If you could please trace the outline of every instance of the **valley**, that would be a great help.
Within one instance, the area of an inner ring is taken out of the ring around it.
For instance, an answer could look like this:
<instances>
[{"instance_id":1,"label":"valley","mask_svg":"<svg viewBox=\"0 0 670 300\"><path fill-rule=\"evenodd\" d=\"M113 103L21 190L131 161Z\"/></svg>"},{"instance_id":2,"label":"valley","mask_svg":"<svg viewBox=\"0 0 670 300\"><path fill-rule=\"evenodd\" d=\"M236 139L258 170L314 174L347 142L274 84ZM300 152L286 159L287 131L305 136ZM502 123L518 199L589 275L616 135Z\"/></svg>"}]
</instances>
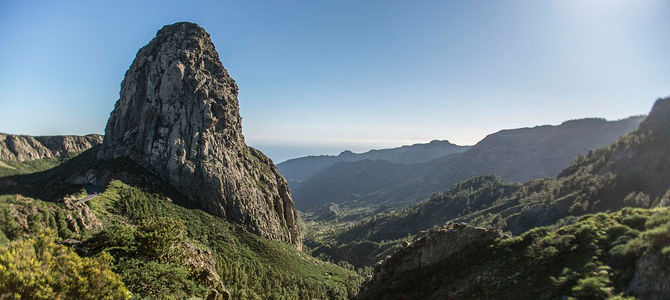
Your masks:
<instances>
[{"instance_id":1,"label":"valley","mask_svg":"<svg viewBox=\"0 0 670 300\"><path fill-rule=\"evenodd\" d=\"M106 123L105 134L50 136L0 134L0 299L576 299L670 299L670 98L658 98L647 114L618 119L588 118L568 120L559 124L498 130L473 145L460 145L444 140L357 153L345 150L338 155L312 155L276 164L262 152L247 145L242 129L238 84L224 67L210 35L203 27L187 21L164 26L137 53L121 83L119 95Z\"/></svg>"}]
</instances>

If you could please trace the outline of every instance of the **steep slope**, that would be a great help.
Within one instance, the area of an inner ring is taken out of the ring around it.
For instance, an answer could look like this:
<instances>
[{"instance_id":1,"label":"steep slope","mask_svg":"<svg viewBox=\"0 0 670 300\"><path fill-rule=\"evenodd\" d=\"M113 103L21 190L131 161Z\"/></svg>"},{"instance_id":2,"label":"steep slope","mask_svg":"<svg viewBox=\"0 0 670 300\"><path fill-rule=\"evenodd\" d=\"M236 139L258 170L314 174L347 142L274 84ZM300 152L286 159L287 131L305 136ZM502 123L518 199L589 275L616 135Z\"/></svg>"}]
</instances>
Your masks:
<instances>
[{"instance_id":1,"label":"steep slope","mask_svg":"<svg viewBox=\"0 0 670 300\"><path fill-rule=\"evenodd\" d=\"M242 134L237 95L238 87L223 66L208 33L198 25L184 22L163 27L152 41L140 50L126 74L121 87L120 97L107 123L105 139L98 153L100 160L127 158L168 183L191 202L211 213L242 225L254 232L269 238L285 241L300 247L300 238L296 214L286 181L277 171L271 160L258 151L246 145Z\"/></svg>"},{"instance_id":2,"label":"steep slope","mask_svg":"<svg viewBox=\"0 0 670 300\"><path fill-rule=\"evenodd\" d=\"M375 268L373 275L363 288L357 299L563 299L569 296L579 299L619 299L631 295L644 299L665 299L670 297L670 238L670 211L666 208L653 210L637 209L625 209L617 212L583 216L570 225L536 228L520 236L508 237L483 229L457 224L427 232L402 248Z\"/></svg>"},{"instance_id":3,"label":"steep slope","mask_svg":"<svg viewBox=\"0 0 670 300\"><path fill-rule=\"evenodd\" d=\"M39 136L15 135L0 133L0 160L11 160L20 162L45 158L53 158L83 151L101 143L104 140L102 135L93 134L84 136L75 136L71 135L61 136Z\"/></svg>"},{"instance_id":4,"label":"steep slope","mask_svg":"<svg viewBox=\"0 0 670 300\"><path fill-rule=\"evenodd\" d=\"M290 181L303 181L308 179L319 172L339 162L350 162L366 160L383 160L394 163L403 164L414 164L426 162L434 159L465 151L470 147L468 146L461 146L453 144L448 141L442 141L434 140L429 143L408 145L395 148L375 150L371 150L363 153L354 153L348 150L343 152L336 156L328 155L302 157L288 160L277 165L278 171Z\"/></svg>"},{"instance_id":5,"label":"steep slope","mask_svg":"<svg viewBox=\"0 0 670 300\"><path fill-rule=\"evenodd\" d=\"M365 218L338 231L324 236L310 237L307 242L315 255L322 255L338 261L344 259L357 266L371 265L391 252L410 237L424 230L450 222L461 222L494 228L515 234L520 234L534 227L552 225L564 218L565 223L579 215L620 209L627 206L647 208L670 205L670 152L670 138L667 133L670 128L670 111L668 98L656 102L648 118L641 123L639 128L609 146L579 157L555 178L531 181L525 184L505 183L499 178L490 176L475 177L454 185L449 191L432 195L428 200L400 210L381 213ZM320 226L328 226L326 221Z\"/></svg>"},{"instance_id":6,"label":"steep slope","mask_svg":"<svg viewBox=\"0 0 670 300\"><path fill-rule=\"evenodd\" d=\"M528 184L524 190L509 201L518 205L503 212L512 212L522 207L519 212L510 215L506 228L515 233L522 232L532 227L551 224L563 216L619 209L624 206L647 207L665 206L670 205L670 124L670 98L658 99L647 118L642 122L637 130L623 137L609 147L598 149L576 159L571 166L560 173L557 178Z\"/></svg>"},{"instance_id":7,"label":"steep slope","mask_svg":"<svg viewBox=\"0 0 670 300\"><path fill-rule=\"evenodd\" d=\"M296 204L299 208L309 210L330 202L341 203L352 202L353 206L382 205L401 207L419 201L437 191L443 190L458 182L473 176L496 174L506 181L520 181L555 176L576 156L611 143L621 136L637 128L644 117L632 117L617 121L606 121L602 119L588 119L569 121L557 126L542 126L501 131L490 135L463 153L455 154L420 164L410 165L397 165L390 174L389 166L382 164L372 165L365 162L356 162L334 165L322 171L298 185L292 191ZM358 182L356 187L349 185L353 177Z\"/></svg>"}]
</instances>

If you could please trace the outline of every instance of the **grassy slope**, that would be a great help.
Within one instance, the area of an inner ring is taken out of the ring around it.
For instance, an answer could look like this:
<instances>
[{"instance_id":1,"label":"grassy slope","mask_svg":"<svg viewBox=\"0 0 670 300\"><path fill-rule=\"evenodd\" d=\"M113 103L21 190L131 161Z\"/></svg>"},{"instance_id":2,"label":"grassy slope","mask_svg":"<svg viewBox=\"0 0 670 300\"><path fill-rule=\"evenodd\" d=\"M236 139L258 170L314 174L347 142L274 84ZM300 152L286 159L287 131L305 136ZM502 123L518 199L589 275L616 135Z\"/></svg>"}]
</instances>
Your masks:
<instances>
[{"instance_id":1,"label":"grassy slope","mask_svg":"<svg viewBox=\"0 0 670 300\"><path fill-rule=\"evenodd\" d=\"M17 161L9 160L0 160L0 177L7 176L33 173L43 171L54 167L62 163L64 159L58 158L42 158L44 159L39 159L21 162Z\"/></svg>"},{"instance_id":2,"label":"grassy slope","mask_svg":"<svg viewBox=\"0 0 670 300\"><path fill-rule=\"evenodd\" d=\"M355 294L360 280L356 274L332 264L322 262L296 250L291 245L262 238L242 230L217 217L196 209L188 209L174 204L157 194L150 194L117 181L113 181L105 192L98 197L90 201L89 205L97 215L101 216L105 224L124 222L132 224L148 218L167 218L180 220L184 223L188 232L188 239L209 248L216 260L219 273L224 283L234 298L258 298L281 297L308 299L312 297L345 298ZM143 208L135 207L131 217L119 215L119 203L125 190L141 195L136 198L143 198Z\"/></svg>"}]
</instances>

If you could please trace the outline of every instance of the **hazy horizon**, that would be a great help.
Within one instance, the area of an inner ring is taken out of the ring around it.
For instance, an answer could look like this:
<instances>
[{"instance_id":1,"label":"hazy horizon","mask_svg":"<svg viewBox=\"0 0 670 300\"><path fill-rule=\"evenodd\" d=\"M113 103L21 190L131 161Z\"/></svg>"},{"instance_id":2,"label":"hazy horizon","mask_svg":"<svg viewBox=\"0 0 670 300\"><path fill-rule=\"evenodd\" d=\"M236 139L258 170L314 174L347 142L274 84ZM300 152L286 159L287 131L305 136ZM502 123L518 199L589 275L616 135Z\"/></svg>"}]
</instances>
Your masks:
<instances>
[{"instance_id":1,"label":"hazy horizon","mask_svg":"<svg viewBox=\"0 0 670 300\"><path fill-rule=\"evenodd\" d=\"M44 135L102 133L118 95L121 80L139 48L149 42L161 26L184 20L199 23L209 32L225 67L240 87L239 100L244 135L249 144L265 151L276 162L309 154L336 154L346 149L358 152L445 139L460 145L471 145L497 130L559 123L573 118L600 117L612 120L647 113L656 99L670 95L670 62L666 54L670 44L670 2L613 0L534 2L510 0L484 4L436 1L412 3L397 1L343 2L301 1L279 2L201 2L197 5L175 2L165 6L150 2L79 3L49 1L0 3L0 53L6 60L0 79L0 133Z\"/></svg>"}]
</instances>

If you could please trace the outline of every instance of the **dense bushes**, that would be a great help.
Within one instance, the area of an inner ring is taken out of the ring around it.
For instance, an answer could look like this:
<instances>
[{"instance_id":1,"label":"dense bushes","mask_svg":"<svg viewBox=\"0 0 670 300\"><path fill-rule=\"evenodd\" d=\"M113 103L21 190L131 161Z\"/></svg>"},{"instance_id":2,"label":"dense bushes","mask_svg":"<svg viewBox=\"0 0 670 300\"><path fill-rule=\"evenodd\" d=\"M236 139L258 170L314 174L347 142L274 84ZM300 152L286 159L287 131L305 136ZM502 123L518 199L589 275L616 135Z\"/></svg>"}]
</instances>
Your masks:
<instances>
[{"instance_id":1,"label":"dense bushes","mask_svg":"<svg viewBox=\"0 0 670 300\"><path fill-rule=\"evenodd\" d=\"M120 274L127 287L137 297L146 297L162 299L171 298L205 297L211 292L204 281L199 277L200 271L186 263L186 256L188 252L184 245L186 241L184 224L177 220L167 219L153 219L149 218L138 226L120 223L109 226L86 241L82 246L86 252L95 253L110 253L115 257L114 271Z\"/></svg>"},{"instance_id":2,"label":"dense bushes","mask_svg":"<svg viewBox=\"0 0 670 300\"><path fill-rule=\"evenodd\" d=\"M7 246L0 246L0 298L33 299L127 299L131 297L119 276L113 273L110 265L112 258L104 252L93 258L81 258L71 249L64 246L55 244L55 238L49 230L41 233L35 238L13 241Z\"/></svg>"},{"instance_id":3,"label":"dense bushes","mask_svg":"<svg viewBox=\"0 0 670 300\"><path fill-rule=\"evenodd\" d=\"M192 269L180 267L190 257L184 257L183 253L191 253L184 248L186 244L210 253L215 262L218 275L233 299L345 299L353 297L357 293L361 279L356 273L329 263L321 262L296 250L291 245L258 237L221 219L199 210L189 209L175 205L160 195L149 193L114 180L104 193L88 203L109 225L101 232L92 237L85 245L93 252L108 251L116 257L115 271L121 275L131 291L142 296L163 297L183 291L181 295L203 296L203 283L199 274ZM168 271L172 279L166 282L162 280L139 281L142 276L157 277Z\"/></svg>"}]
</instances>

